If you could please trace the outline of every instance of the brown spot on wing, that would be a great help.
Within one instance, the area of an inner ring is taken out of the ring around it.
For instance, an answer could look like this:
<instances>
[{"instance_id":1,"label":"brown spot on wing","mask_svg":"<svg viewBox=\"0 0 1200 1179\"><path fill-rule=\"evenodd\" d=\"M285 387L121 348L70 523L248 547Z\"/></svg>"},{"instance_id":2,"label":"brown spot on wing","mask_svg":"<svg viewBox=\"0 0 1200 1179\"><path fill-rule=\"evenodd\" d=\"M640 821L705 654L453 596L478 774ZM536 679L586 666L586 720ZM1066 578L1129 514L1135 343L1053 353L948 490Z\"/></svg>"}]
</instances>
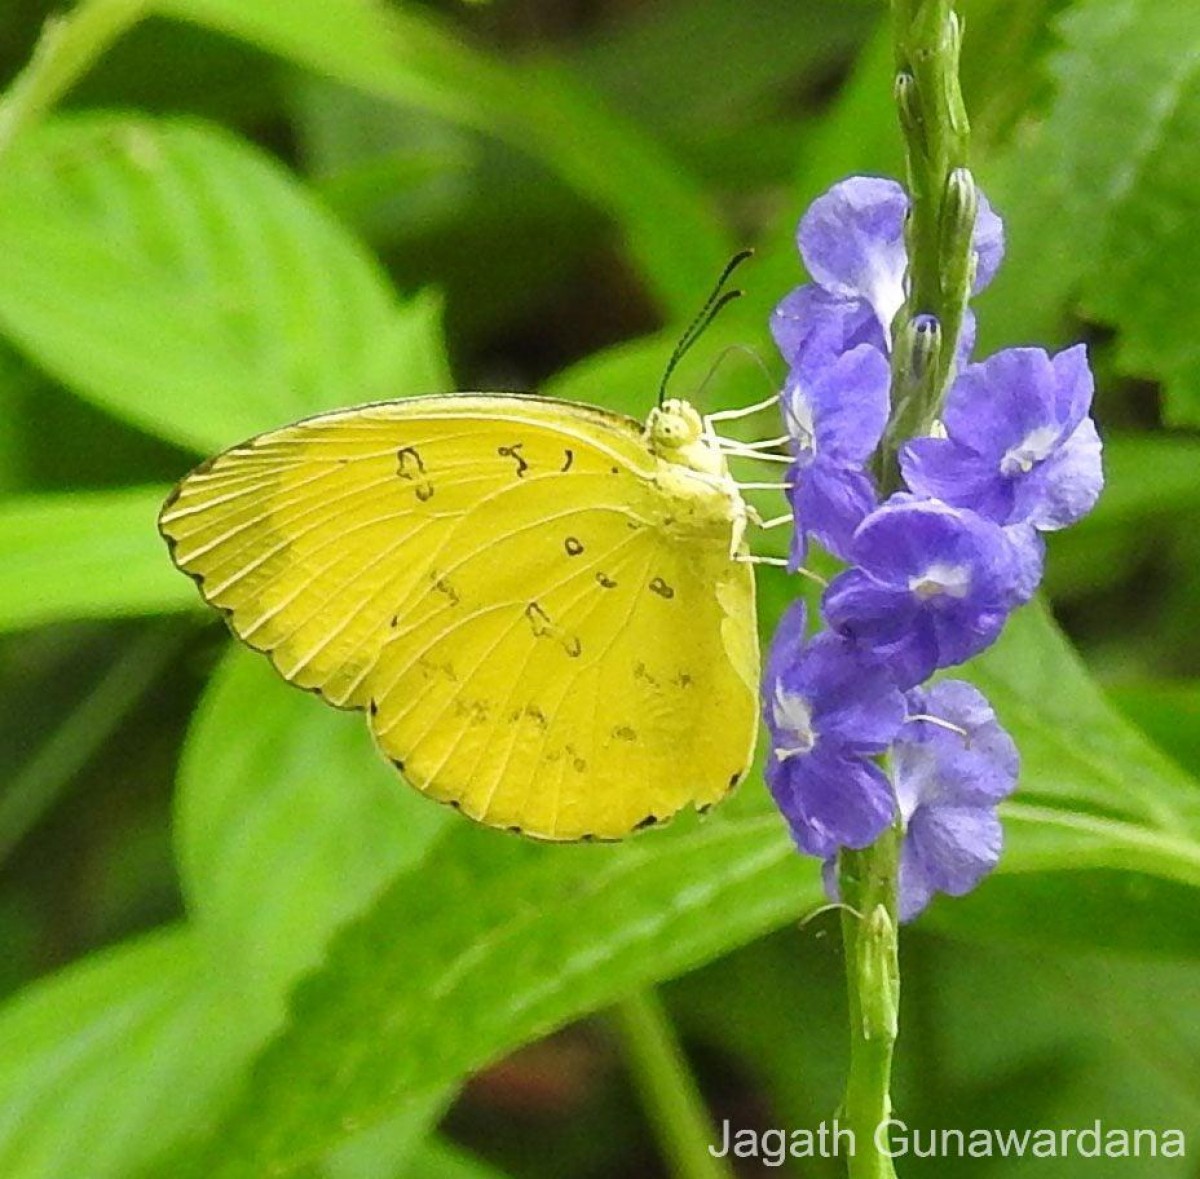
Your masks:
<instances>
[{"instance_id":1,"label":"brown spot on wing","mask_svg":"<svg viewBox=\"0 0 1200 1179\"><path fill-rule=\"evenodd\" d=\"M529 463L520 453L524 443L517 442L511 445L498 447L497 452L501 457L514 459L517 463L516 474L518 478L523 478L529 468Z\"/></svg>"},{"instance_id":2,"label":"brown spot on wing","mask_svg":"<svg viewBox=\"0 0 1200 1179\"><path fill-rule=\"evenodd\" d=\"M532 628L535 637L544 637L552 632L553 626L551 619L542 607L536 601L532 601L526 605L524 613Z\"/></svg>"}]
</instances>

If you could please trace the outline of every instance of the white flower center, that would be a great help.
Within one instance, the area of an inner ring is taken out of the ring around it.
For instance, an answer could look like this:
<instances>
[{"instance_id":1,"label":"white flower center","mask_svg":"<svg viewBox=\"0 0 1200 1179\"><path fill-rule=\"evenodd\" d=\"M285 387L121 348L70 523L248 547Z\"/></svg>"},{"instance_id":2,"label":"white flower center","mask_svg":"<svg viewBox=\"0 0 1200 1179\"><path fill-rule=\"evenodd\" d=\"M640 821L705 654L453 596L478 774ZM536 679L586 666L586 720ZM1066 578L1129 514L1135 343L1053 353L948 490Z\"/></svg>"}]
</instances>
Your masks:
<instances>
[{"instance_id":1,"label":"white flower center","mask_svg":"<svg viewBox=\"0 0 1200 1179\"><path fill-rule=\"evenodd\" d=\"M953 565L945 563L933 563L922 573L909 579L909 589L922 601L944 596L960 599L966 597L970 591L971 581L970 569L964 565Z\"/></svg>"},{"instance_id":2,"label":"white flower center","mask_svg":"<svg viewBox=\"0 0 1200 1179\"><path fill-rule=\"evenodd\" d=\"M801 695L784 691L782 685L776 684L773 705L773 718L776 726L787 738L787 745L776 750L776 757L782 761L794 756L808 754L816 744L817 734L813 729L811 708L806 698Z\"/></svg>"},{"instance_id":3,"label":"white flower center","mask_svg":"<svg viewBox=\"0 0 1200 1179\"><path fill-rule=\"evenodd\" d=\"M879 259L879 267L864 285L864 292L873 309L882 328L890 350L892 343L892 323L905 301L906 258L903 251L896 251L893 256L886 259Z\"/></svg>"},{"instance_id":4,"label":"white flower center","mask_svg":"<svg viewBox=\"0 0 1200 1179\"><path fill-rule=\"evenodd\" d=\"M1045 460L1054 449L1059 436L1059 428L1053 425L1045 425L1037 428L1027 435L1020 443L1006 451L1000 462L1000 470L1003 475L1011 477L1021 474L1027 474L1036 464Z\"/></svg>"},{"instance_id":5,"label":"white flower center","mask_svg":"<svg viewBox=\"0 0 1200 1179\"><path fill-rule=\"evenodd\" d=\"M801 394L791 399L788 408L789 422L793 429L793 439L801 456L814 454L816 449L815 431L812 408Z\"/></svg>"}]
</instances>

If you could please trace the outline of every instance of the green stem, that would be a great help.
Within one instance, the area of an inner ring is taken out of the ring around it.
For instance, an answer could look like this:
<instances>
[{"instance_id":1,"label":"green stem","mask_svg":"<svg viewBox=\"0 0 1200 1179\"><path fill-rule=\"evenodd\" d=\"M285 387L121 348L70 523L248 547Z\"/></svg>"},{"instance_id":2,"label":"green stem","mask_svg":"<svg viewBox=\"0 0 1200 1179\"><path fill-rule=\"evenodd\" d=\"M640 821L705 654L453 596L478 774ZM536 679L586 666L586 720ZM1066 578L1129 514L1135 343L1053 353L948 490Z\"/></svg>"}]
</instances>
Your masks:
<instances>
[{"instance_id":1,"label":"green stem","mask_svg":"<svg viewBox=\"0 0 1200 1179\"><path fill-rule=\"evenodd\" d=\"M188 632L169 625L148 628L103 676L22 769L7 784L0 798L0 864L70 787L73 778L117 728L177 654Z\"/></svg>"},{"instance_id":2,"label":"green stem","mask_svg":"<svg viewBox=\"0 0 1200 1179\"><path fill-rule=\"evenodd\" d=\"M938 414L953 372L955 352L973 279L971 240L978 200L968 166L969 126L958 77L961 31L953 0L893 0L896 76L895 91L905 143L911 211L907 232L909 263L909 296L893 327L893 416L885 443L884 481L895 482L895 453L902 441L927 432ZM919 317L933 317L940 330L929 352L915 364L909 326Z\"/></svg>"},{"instance_id":3,"label":"green stem","mask_svg":"<svg viewBox=\"0 0 1200 1179\"><path fill-rule=\"evenodd\" d=\"M850 1066L841 1117L853 1136L854 1152L848 1159L848 1179L895 1179L895 1172L886 1147L886 1123L891 1115L890 1089L892 1061L898 1028L899 981L897 927L897 871L901 834L898 828L891 828L870 849L843 852L840 861L840 887L844 903L842 925L848 989L850 1032Z\"/></svg>"},{"instance_id":4,"label":"green stem","mask_svg":"<svg viewBox=\"0 0 1200 1179\"><path fill-rule=\"evenodd\" d=\"M623 1037L631 1072L672 1173L682 1179L732 1179L733 1173L724 1159L713 1156L708 1145L719 1145L706 1108L663 1005L656 993L651 990L630 995L614 1008L614 1020Z\"/></svg>"},{"instance_id":5,"label":"green stem","mask_svg":"<svg viewBox=\"0 0 1200 1179\"><path fill-rule=\"evenodd\" d=\"M906 301L892 326L892 413L881 451L879 475L884 495L900 487L897 453L904 440L930 431L953 375L957 343L974 277L972 241L978 198L968 166L969 126L958 79L961 27L952 0L892 0L896 72L895 93L905 140L910 211L906 229L909 287ZM897 889L902 830L897 824L868 849L842 852L839 863L840 894L847 907L842 919L851 1030L849 1077L842 1114L854 1136L855 1150L849 1165L850 1179L894 1179L895 1173L886 1143L886 1124L891 1115L890 1092L892 1060L898 1029L899 982Z\"/></svg>"},{"instance_id":6,"label":"green stem","mask_svg":"<svg viewBox=\"0 0 1200 1179\"><path fill-rule=\"evenodd\" d=\"M0 155L7 151L18 135L51 107L93 64L122 33L139 20L152 0L84 0L68 16L48 18L30 61L0 99Z\"/></svg>"}]
</instances>

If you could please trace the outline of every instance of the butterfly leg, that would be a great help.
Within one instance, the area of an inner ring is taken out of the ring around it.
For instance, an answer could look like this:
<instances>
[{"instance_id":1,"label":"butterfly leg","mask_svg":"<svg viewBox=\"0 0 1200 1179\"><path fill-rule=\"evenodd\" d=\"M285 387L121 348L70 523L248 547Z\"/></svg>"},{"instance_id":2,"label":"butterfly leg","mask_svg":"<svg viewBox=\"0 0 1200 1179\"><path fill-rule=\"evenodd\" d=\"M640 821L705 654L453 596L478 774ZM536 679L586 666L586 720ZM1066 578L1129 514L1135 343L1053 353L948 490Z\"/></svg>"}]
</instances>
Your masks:
<instances>
[{"instance_id":1,"label":"butterfly leg","mask_svg":"<svg viewBox=\"0 0 1200 1179\"><path fill-rule=\"evenodd\" d=\"M803 567L792 568L791 561L787 558L746 553L734 555L733 560L742 563L787 569L791 572L803 577L824 588L829 584L827 579L816 573Z\"/></svg>"},{"instance_id":2,"label":"butterfly leg","mask_svg":"<svg viewBox=\"0 0 1200 1179\"><path fill-rule=\"evenodd\" d=\"M776 393L760 402L738 409L722 410L706 415L703 420L706 427L711 428L711 423L724 420L732 420L750 416L767 408L778 402L780 397L779 393Z\"/></svg>"}]
</instances>

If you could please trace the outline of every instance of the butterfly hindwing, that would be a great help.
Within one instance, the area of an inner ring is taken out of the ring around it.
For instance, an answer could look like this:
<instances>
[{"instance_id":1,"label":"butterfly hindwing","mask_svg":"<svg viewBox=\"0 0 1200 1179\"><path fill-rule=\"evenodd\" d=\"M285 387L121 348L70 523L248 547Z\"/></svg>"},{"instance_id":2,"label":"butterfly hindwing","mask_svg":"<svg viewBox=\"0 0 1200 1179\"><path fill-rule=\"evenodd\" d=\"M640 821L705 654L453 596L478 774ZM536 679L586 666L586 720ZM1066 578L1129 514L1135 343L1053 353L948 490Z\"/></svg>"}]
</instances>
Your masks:
<instances>
[{"instance_id":1,"label":"butterfly hindwing","mask_svg":"<svg viewBox=\"0 0 1200 1179\"><path fill-rule=\"evenodd\" d=\"M372 724L381 747L416 785L488 823L557 838L620 837L638 825L669 816L690 801L703 806L719 800L746 768L746 732L754 726L753 687L734 672L721 633L728 614L712 587L730 569L744 588L743 573L716 544L709 551L668 541L627 505L595 506L596 491L581 481L556 491L554 511L545 511L545 491L532 484L500 494L479 509L493 528L489 544L438 570L439 592L417 594L398 615L395 640L384 649L373 685ZM484 526L468 516L459 529L475 536Z\"/></svg>"}]
</instances>

